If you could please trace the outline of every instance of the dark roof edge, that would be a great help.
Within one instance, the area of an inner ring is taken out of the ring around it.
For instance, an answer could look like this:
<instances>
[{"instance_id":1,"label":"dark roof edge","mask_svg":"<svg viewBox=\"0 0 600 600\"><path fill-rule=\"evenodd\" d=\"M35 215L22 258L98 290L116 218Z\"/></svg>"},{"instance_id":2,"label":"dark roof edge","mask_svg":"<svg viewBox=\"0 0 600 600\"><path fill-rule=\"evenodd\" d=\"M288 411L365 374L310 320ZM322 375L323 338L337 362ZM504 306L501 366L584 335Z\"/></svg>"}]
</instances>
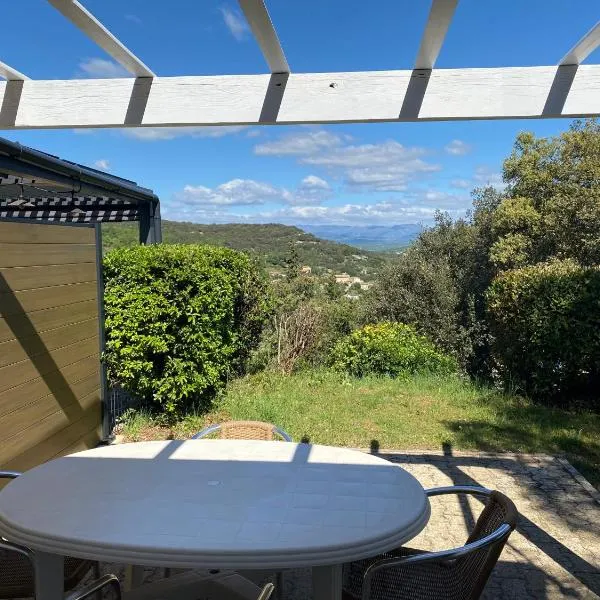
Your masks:
<instances>
[{"instance_id":1,"label":"dark roof edge","mask_svg":"<svg viewBox=\"0 0 600 600\"><path fill-rule=\"evenodd\" d=\"M0 137L0 153L15 159L57 174L70 179L106 190L107 195L114 194L148 202L158 202L158 197L152 190L139 186L134 182L104 173L79 164L70 162L34 149L24 146L17 142L13 142Z\"/></svg>"}]
</instances>

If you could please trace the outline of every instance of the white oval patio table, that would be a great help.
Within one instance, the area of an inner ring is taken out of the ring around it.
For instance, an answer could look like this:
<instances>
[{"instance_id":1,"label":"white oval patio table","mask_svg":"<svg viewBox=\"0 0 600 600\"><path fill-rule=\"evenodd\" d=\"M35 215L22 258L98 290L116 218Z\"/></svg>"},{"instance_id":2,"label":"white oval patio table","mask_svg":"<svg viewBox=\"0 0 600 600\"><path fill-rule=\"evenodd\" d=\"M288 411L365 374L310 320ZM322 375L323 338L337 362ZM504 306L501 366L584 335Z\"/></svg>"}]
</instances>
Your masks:
<instances>
[{"instance_id":1,"label":"white oval patio table","mask_svg":"<svg viewBox=\"0 0 600 600\"><path fill-rule=\"evenodd\" d=\"M39 600L63 600L62 568L64 555L109 562L164 567L258 570L313 567L314 600L337 600L341 595L341 564L398 547L418 534L429 520L430 508L422 487L414 477L400 467L375 456L343 448L281 442L224 440L190 440L186 441L146 442L106 446L56 459L32 469L10 483L0 493L0 535L35 550Z\"/></svg>"}]
</instances>

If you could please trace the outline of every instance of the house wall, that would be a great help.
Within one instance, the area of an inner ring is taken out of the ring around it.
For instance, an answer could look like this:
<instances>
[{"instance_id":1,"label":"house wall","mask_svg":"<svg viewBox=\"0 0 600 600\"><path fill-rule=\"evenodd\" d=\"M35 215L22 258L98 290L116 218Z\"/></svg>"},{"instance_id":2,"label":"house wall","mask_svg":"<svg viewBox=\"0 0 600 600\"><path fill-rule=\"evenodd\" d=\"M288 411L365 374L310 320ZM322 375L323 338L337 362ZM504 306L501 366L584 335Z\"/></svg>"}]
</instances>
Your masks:
<instances>
[{"instance_id":1,"label":"house wall","mask_svg":"<svg viewBox=\"0 0 600 600\"><path fill-rule=\"evenodd\" d=\"M60 455L95 446L101 435L101 389L99 350L99 320L96 231L94 226L78 226L22 222L0 221L0 468L22 471Z\"/></svg>"}]
</instances>

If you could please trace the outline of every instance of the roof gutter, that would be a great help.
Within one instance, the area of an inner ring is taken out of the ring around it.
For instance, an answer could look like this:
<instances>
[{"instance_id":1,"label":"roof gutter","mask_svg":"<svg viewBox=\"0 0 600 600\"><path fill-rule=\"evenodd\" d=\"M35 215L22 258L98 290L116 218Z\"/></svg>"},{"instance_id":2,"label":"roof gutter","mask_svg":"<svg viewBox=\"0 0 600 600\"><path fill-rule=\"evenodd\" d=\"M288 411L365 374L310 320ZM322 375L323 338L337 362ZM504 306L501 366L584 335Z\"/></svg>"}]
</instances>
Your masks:
<instances>
[{"instance_id":1,"label":"roof gutter","mask_svg":"<svg viewBox=\"0 0 600 600\"><path fill-rule=\"evenodd\" d=\"M86 188L91 193L106 195L112 194L140 201L156 203L159 199L151 190L138 186L133 182L95 172L75 163L71 163L24 146L19 143L0 138L0 167L9 167L8 162L2 161L2 155L24 164L20 172L40 177L44 176L49 179L48 173L43 175L36 169L41 169L56 175L56 182L70 183L75 190L85 193ZM32 168L27 168L29 164Z\"/></svg>"}]
</instances>

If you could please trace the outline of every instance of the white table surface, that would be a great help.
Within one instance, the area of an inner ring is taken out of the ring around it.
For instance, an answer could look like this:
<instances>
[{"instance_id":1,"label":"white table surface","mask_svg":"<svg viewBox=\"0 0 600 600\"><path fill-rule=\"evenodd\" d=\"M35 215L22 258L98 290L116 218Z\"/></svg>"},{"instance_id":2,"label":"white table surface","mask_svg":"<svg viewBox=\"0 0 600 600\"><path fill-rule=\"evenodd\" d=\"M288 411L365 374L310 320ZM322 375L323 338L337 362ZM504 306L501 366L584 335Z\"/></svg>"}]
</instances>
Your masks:
<instances>
[{"instance_id":1,"label":"white table surface","mask_svg":"<svg viewBox=\"0 0 600 600\"><path fill-rule=\"evenodd\" d=\"M145 442L101 447L54 460L35 468L9 483L0 493L0 535L38 551L40 556L67 555L104 561L155 566L220 568L242 570L334 566L398 547L418 534L429 520L429 503L420 484L414 477L396 465L375 456L342 448L280 442L224 440L190 440L162 442Z\"/></svg>"}]
</instances>

